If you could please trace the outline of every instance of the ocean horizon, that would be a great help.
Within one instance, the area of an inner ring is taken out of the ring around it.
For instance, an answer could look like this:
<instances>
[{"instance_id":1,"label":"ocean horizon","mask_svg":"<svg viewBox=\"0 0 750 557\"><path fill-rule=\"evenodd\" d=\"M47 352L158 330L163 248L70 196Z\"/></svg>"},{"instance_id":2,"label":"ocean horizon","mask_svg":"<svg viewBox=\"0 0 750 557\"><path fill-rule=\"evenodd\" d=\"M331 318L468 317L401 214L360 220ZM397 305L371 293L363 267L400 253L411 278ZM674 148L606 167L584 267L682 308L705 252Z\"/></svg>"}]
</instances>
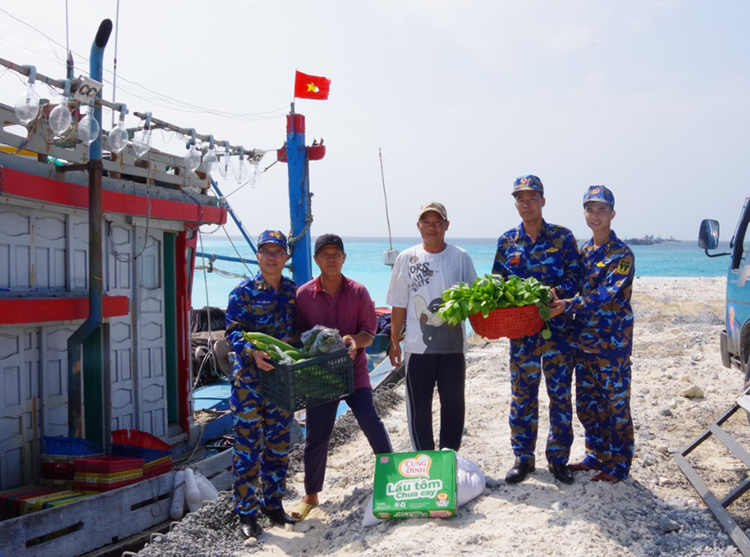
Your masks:
<instances>
[{"instance_id":1,"label":"ocean horizon","mask_svg":"<svg viewBox=\"0 0 750 557\"><path fill-rule=\"evenodd\" d=\"M667 277L713 277L726 275L729 261L727 257L708 258L695 240L689 241L666 241L659 244L630 246L635 255L636 276ZM376 237L343 237L347 254L343 271L346 276L365 285L377 306L385 306L391 269L383 264L382 254L390 247L388 238ZM196 270L194 276L192 302L194 309L208 305L225 307L229 293L242 279L238 277L220 275L214 272ZM472 258L478 275L491 272L497 238L453 238L447 237L448 242L466 250ZM242 257L253 259L253 254L242 237L220 237L203 235L203 252L236 257L238 250ZM237 274L255 274L258 269L257 265L247 265L216 260L214 268L221 271ZM420 242L418 237L397 237L392 240L393 248L401 251ZM727 251L729 242L722 242L716 252ZM196 268L208 264L199 257L196 261ZM313 276L317 276L318 271L313 261ZM200 241L197 250L201 251Z\"/></svg>"}]
</instances>

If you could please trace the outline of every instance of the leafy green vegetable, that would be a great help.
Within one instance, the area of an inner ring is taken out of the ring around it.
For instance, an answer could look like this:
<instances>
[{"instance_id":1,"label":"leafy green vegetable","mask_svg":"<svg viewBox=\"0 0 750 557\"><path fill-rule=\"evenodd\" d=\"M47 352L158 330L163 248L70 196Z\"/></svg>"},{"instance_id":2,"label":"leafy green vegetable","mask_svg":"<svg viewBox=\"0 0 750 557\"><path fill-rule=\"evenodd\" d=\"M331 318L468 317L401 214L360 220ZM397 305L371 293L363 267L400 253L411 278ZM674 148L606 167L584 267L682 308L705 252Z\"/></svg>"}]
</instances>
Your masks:
<instances>
[{"instance_id":1,"label":"leafy green vegetable","mask_svg":"<svg viewBox=\"0 0 750 557\"><path fill-rule=\"evenodd\" d=\"M467 283L461 282L443 292L442 297L444 301L437 312L443 320L451 325L457 325L473 314L481 312L484 317L488 317L490 312L497 309L534 305L538 307L540 316L547 324L550 318L550 309L548 305L552 299L550 288L541 284L537 279L532 278L522 279L516 276L511 276L506 280L499 276L489 274L479 278L470 287ZM552 335L547 326L542 333L543 338L547 339Z\"/></svg>"}]
</instances>

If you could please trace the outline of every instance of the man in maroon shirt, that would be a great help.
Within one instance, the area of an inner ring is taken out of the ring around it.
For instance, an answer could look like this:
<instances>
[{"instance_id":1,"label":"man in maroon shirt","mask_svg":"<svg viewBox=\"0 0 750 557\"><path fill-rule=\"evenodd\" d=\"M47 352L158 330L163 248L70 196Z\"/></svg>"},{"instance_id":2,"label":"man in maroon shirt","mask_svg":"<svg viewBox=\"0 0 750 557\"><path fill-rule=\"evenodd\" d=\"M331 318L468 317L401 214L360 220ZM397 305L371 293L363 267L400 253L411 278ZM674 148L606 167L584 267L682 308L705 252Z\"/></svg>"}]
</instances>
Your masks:
<instances>
[{"instance_id":1,"label":"man in maroon shirt","mask_svg":"<svg viewBox=\"0 0 750 557\"><path fill-rule=\"evenodd\" d=\"M344 276L341 271L346 258L343 241L338 235L324 234L316 239L314 259L321 272L320 276L297 289L297 328L303 332L319 325L338 330L349 349L349 353L354 361L354 392L343 399L348 404L369 442L375 454L392 452L391 444L386 430L374 406L365 350L373 341L377 325L374 304L367 290L363 285ZM293 518L302 521L319 502L318 496L323 486L329 444L336 417L339 401L335 400L306 409L306 438L304 451L305 485L306 494L290 513Z\"/></svg>"}]
</instances>

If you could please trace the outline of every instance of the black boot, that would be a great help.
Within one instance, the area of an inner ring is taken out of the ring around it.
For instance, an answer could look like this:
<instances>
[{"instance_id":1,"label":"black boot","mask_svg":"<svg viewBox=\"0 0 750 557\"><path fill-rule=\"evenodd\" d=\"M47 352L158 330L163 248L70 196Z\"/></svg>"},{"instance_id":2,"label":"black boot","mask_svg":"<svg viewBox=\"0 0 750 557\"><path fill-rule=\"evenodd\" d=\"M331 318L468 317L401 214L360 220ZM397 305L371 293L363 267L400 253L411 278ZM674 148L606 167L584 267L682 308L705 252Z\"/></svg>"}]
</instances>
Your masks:
<instances>
[{"instance_id":1,"label":"black boot","mask_svg":"<svg viewBox=\"0 0 750 557\"><path fill-rule=\"evenodd\" d=\"M297 522L287 514L284 510L282 505L276 509L269 509L264 506L261 506L261 510L269 519L273 524L277 525L282 526L286 524L294 524Z\"/></svg>"},{"instance_id":2,"label":"black boot","mask_svg":"<svg viewBox=\"0 0 750 557\"><path fill-rule=\"evenodd\" d=\"M535 471L535 465L533 460L519 460L517 459L514 464L513 468L510 469L506 475L506 483L511 484L519 483L525 479L528 474Z\"/></svg>"},{"instance_id":3,"label":"black boot","mask_svg":"<svg viewBox=\"0 0 750 557\"><path fill-rule=\"evenodd\" d=\"M239 514L240 522L240 529L242 536L246 539L253 538L257 538L262 533L262 529L257 522L255 516Z\"/></svg>"},{"instance_id":4,"label":"black boot","mask_svg":"<svg viewBox=\"0 0 750 557\"><path fill-rule=\"evenodd\" d=\"M574 480L574 476L566 464L558 462L549 464L549 469L557 480L563 483L568 484L572 484Z\"/></svg>"}]
</instances>

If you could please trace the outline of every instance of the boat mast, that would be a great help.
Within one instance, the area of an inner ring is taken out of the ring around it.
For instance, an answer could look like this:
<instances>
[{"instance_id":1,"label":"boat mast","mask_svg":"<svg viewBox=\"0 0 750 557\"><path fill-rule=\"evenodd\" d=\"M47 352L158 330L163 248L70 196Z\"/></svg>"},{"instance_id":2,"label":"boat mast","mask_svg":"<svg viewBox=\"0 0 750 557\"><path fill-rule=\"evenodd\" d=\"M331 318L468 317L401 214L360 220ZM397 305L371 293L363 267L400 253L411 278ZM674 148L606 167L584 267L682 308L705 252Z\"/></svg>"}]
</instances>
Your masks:
<instances>
[{"instance_id":1,"label":"boat mast","mask_svg":"<svg viewBox=\"0 0 750 557\"><path fill-rule=\"evenodd\" d=\"M287 131L286 156L288 165L291 230L289 239L293 277L296 283L300 285L305 283L312 279L312 259L310 225L312 224L311 197L309 186L309 174L308 151L305 145L305 117L300 114L296 114L294 110L294 103L291 103L291 110L287 117Z\"/></svg>"}]
</instances>

